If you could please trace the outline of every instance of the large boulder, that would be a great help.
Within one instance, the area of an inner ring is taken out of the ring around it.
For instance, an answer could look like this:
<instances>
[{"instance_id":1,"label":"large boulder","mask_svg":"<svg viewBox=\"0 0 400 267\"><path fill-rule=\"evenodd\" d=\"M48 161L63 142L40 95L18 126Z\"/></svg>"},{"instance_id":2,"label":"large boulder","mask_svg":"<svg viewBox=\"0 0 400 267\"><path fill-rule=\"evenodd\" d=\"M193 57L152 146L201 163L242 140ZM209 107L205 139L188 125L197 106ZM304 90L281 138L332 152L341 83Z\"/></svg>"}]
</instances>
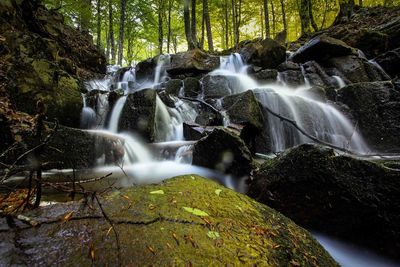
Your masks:
<instances>
[{"instance_id":1,"label":"large boulder","mask_svg":"<svg viewBox=\"0 0 400 267\"><path fill-rule=\"evenodd\" d=\"M167 68L167 72L171 75L189 74L193 74L206 73L214 70L218 68L220 63L219 57L207 54L199 49L195 49L187 52L184 52L171 55L171 60L170 64Z\"/></svg>"},{"instance_id":2,"label":"large boulder","mask_svg":"<svg viewBox=\"0 0 400 267\"><path fill-rule=\"evenodd\" d=\"M246 63L255 65L264 68L262 69L272 68L276 68L280 64L286 60L286 50L284 46L273 40L269 38L255 41L246 45L240 50L240 54L242 58Z\"/></svg>"},{"instance_id":3,"label":"large boulder","mask_svg":"<svg viewBox=\"0 0 400 267\"><path fill-rule=\"evenodd\" d=\"M374 59L386 72L389 75L393 78L398 77L400 77L400 69L397 67L400 66L400 46L398 49L392 50L381 55L380 55Z\"/></svg>"},{"instance_id":4,"label":"large boulder","mask_svg":"<svg viewBox=\"0 0 400 267\"><path fill-rule=\"evenodd\" d=\"M379 151L400 151L400 135L398 134L400 129L400 92L396 90L391 82L374 82L372 83L364 83L352 84L341 89L338 92L337 100L345 104L350 108L350 112L358 123L359 129L371 147Z\"/></svg>"},{"instance_id":5,"label":"large boulder","mask_svg":"<svg viewBox=\"0 0 400 267\"><path fill-rule=\"evenodd\" d=\"M255 136L260 132L263 126L264 120L263 114L259 104L252 90L245 91L247 92L224 97L222 100L222 106L226 112L227 117L230 123L237 124L244 126L241 132L241 137L245 142L250 149L253 150L255 140Z\"/></svg>"},{"instance_id":6,"label":"large boulder","mask_svg":"<svg viewBox=\"0 0 400 267\"><path fill-rule=\"evenodd\" d=\"M142 136L141 137L150 142L154 142L156 139L156 121L157 97L157 92L152 89L145 89L130 94L128 95L119 120L118 129L120 131L127 131L137 133Z\"/></svg>"},{"instance_id":7,"label":"large boulder","mask_svg":"<svg viewBox=\"0 0 400 267\"><path fill-rule=\"evenodd\" d=\"M278 76L278 71L275 69L264 69L266 70L261 70L250 75L256 80L263 83L272 83L276 81Z\"/></svg>"},{"instance_id":8,"label":"large boulder","mask_svg":"<svg viewBox=\"0 0 400 267\"><path fill-rule=\"evenodd\" d=\"M201 85L199 80L195 78L191 77L186 77L183 82L184 86L184 94L186 97L190 97L195 98L201 93Z\"/></svg>"},{"instance_id":9,"label":"large boulder","mask_svg":"<svg viewBox=\"0 0 400 267\"><path fill-rule=\"evenodd\" d=\"M288 151L274 160L263 165L255 176L248 193L252 197L261 202L270 205L304 227L338 236L347 240L374 248L378 251L399 258L400 218L399 208L400 202L400 174L398 170L389 169L378 164L345 156L336 156L333 150L328 148L305 144Z\"/></svg>"},{"instance_id":10,"label":"large boulder","mask_svg":"<svg viewBox=\"0 0 400 267\"><path fill-rule=\"evenodd\" d=\"M232 174L238 177L246 176L250 174L253 162L251 153L242 139L234 133L227 129L216 128L208 135L200 140L194 145L193 156L193 164L199 166L217 170L222 173Z\"/></svg>"},{"instance_id":11,"label":"large boulder","mask_svg":"<svg viewBox=\"0 0 400 267\"><path fill-rule=\"evenodd\" d=\"M241 84L237 77L233 76L214 75L208 74L201 80L202 84L203 96L206 98L218 98L237 93L241 92Z\"/></svg>"},{"instance_id":12,"label":"large boulder","mask_svg":"<svg viewBox=\"0 0 400 267\"><path fill-rule=\"evenodd\" d=\"M243 265L280 266L339 266L308 232L277 212L243 195L234 192L211 181L195 175L189 175L171 179L161 184L135 187L112 191L97 197L101 206L95 201L87 204L83 201L52 205L22 214L37 226L24 225L21 229L8 227L5 218L0 219L0 236L3 248L0 252L0 264L5 266L17 262L22 266L53 265L62 264L66 266L141 266L145 265L168 266L208 266L212 265L235 266ZM22 225L16 218L17 225Z\"/></svg>"},{"instance_id":13,"label":"large boulder","mask_svg":"<svg viewBox=\"0 0 400 267\"><path fill-rule=\"evenodd\" d=\"M151 82L154 78L154 74L157 64L157 58L150 58L140 62L136 65L135 70L136 80L139 82L143 82L147 80L151 80Z\"/></svg>"},{"instance_id":14,"label":"large boulder","mask_svg":"<svg viewBox=\"0 0 400 267\"><path fill-rule=\"evenodd\" d=\"M47 9L36 1L0 1L0 14L1 50L0 57L9 61L10 65L6 74L7 78L6 89L13 104L17 110L32 114L36 114L36 102L40 99L47 107L47 115L50 120L57 119L62 124L78 127L82 100L80 92L84 90L82 80L94 77L100 73L104 74L106 70L106 60L103 54L94 44L90 36L64 24L63 18L59 13Z\"/></svg>"},{"instance_id":15,"label":"large boulder","mask_svg":"<svg viewBox=\"0 0 400 267\"><path fill-rule=\"evenodd\" d=\"M290 58L293 61L299 63L304 63L308 61L314 60L319 61L323 61L330 58L351 55L357 55L356 50L340 40L336 39L323 35L322 36L318 36L312 39L295 52Z\"/></svg>"}]
</instances>

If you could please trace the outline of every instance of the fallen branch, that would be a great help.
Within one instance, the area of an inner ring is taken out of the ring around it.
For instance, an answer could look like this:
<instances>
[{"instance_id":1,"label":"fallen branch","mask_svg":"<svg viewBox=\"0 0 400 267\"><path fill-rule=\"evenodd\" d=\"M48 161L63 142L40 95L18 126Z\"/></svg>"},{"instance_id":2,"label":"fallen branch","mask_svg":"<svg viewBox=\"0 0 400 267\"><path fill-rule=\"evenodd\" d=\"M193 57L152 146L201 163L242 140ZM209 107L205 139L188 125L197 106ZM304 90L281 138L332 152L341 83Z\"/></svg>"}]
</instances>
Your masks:
<instances>
[{"instance_id":1,"label":"fallen branch","mask_svg":"<svg viewBox=\"0 0 400 267\"><path fill-rule=\"evenodd\" d=\"M266 106L263 106L269 113L283 121L287 122L293 126L301 133L316 143L322 144L323 145L352 155L359 156L366 156L355 152L354 152L345 148L340 147L326 142L319 139L309 134L303 129L293 120L285 117L275 112Z\"/></svg>"},{"instance_id":2,"label":"fallen branch","mask_svg":"<svg viewBox=\"0 0 400 267\"><path fill-rule=\"evenodd\" d=\"M180 96L178 98L182 100L186 100L194 102L198 102L206 106L211 109L215 112L219 114L220 114L221 111L216 108L212 105L200 99L188 97Z\"/></svg>"}]
</instances>

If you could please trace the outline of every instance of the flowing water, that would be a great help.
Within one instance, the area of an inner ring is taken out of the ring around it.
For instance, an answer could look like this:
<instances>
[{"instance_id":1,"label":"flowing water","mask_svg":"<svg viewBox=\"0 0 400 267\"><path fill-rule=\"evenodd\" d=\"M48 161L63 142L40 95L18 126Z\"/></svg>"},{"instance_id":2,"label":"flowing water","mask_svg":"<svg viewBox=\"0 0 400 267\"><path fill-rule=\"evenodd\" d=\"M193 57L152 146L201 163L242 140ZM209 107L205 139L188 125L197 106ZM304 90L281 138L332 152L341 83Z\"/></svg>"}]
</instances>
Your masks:
<instances>
[{"instance_id":1,"label":"flowing water","mask_svg":"<svg viewBox=\"0 0 400 267\"><path fill-rule=\"evenodd\" d=\"M246 68L241 60L231 56L232 57L221 59L221 69L213 72L214 75L225 75L238 84L237 92L243 92L247 90L254 90L257 99L265 109L268 108L276 113L293 121L310 135L333 145L359 153L368 153L370 150L355 126L338 110L334 106L314 99L310 97L307 91L311 86L307 78L305 77L305 85L295 89L289 88L278 74L278 79L277 83L269 84L259 84L254 80L243 72ZM300 133L296 128L289 124L284 122L278 117L266 111L267 117L263 127L268 130L271 141L270 145L272 152L280 152L288 148L304 143L312 142L309 138ZM342 80L336 77L339 83L339 87L343 85ZM301 67L303 75L305 68Z\"/></svg>"}]
</instances>

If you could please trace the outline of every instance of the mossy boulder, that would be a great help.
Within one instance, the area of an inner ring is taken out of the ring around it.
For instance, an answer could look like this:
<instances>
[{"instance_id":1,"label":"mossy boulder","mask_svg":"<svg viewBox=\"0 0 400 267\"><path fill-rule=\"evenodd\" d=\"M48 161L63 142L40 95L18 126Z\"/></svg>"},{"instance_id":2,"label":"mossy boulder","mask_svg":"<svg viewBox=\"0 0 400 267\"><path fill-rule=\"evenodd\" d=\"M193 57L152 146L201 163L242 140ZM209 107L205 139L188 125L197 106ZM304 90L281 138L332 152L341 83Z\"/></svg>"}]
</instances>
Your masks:
<instances>
[{"instance_id":1,"label":"mossy boulder","mask_svg":"<svg viewBox=\"0 0 400 267\"><path fill-rule=\"evenodd\" d=\"M220 266L254 266L339 266L309 233L279 213L243 195L234 192L211 181L195 175L189 175L171 179L161 184L135 187L113 191L98 197L103 209L109 220L105 219L96 201L86 205L82 202L72 202L48 206L23 214L38 223L37 227L25 227L19 230L14 240L7 243L10 247L17 246L24 253L20 254L28 266L61 264L65 266L117 266L147 265L168 266ZM7 236L15 232L9 229L0 232L1 240L8 240ZM6 260L6 252L2 251L2 261ZM119 244L117 244L114 230L118 233ZM114 222L111 229L109 221ZM70 213L69 219L63 219Z\"/></svg>"},{"instance_id":2,"label":"mossy boulder","mask_svg":"<svg viewBox=\"0 0 400 267\"><path fill-rule=\"evenodd\" d=\"M199 49L195 49L187 52L178 53L171 56L171 60L170 64L167 68L168 74L172 75L176 75L185 74L185 75L206 73L214 70L218 68L220 63L219 61L219 57L208 54L204 52Z\"/></svg>"},{"instance_id":3,"label":"mossy boulder","mask_svg":"<svg viewBox=\"0 0 400 267\"><path fill-rule=\"evenodd\" d=\"M280 64L286 60L286 51L285 47L280 44L272 39L268 38L262 40L258 40L251 42L243 47L240 51L241 56L246 63L261 67L264 69L271 69L275 68Z\"/></svg>"},{"instance_id":4,"label":"mossy boulder","mask_svg":"<svg viewBox=\"0 0 400 267\"><path fill-rule=\"evenodd\" d=\"M293 61L299 63L304 63L311 60L322 61L333 57L337 57L351 55L358 55L355 49L349 46L344 42L340 40L323 35L322 36L318 36L312 39L295 52L290 58Z\"/></svg>"},{"instance_id":5,"label":"mossy boulder","mask_svg":"<svg viewBox=\"0 0 400 267\"><path fill-rule=\"evenodd\" d=\"M258 101L257 100L252 90L249 90L243 93L227 96L222 99L222 107L226 112L229 122L229 123L238 124L243 126L241 133L241 137L245 142L250 149L253 150L256 135L262 131L264 121L264 117Z\"/></svg>"},{"instance_id":6,"label":"mossy boulder","mask_svg":"<svg viewBox=\"0 0 400 267\"><path fill-rule=\"evenodd\" d=\"M371 83L361 83L348 85L338 91L337 100L347 105L350 109L351 113L357 122L361 132L368 142L370 146L379 151L400 151L400 137L399 133L400 125L400 92L395 88L391 82L373 82Z\"/></svg>"},{"instance_id":7,"label":"mossy boulder","mask_svg":"<svg viewBox=\"0 0 400 267\"><path fill-rule=\"evenodd\" d=\"M400 69L397 67L400 66L400 46L399 48L392 50L381 55L380 55L374 59L386 72L389 75L393 78L398 77L400 77Z\"/></svg>"},{"instance_id":8,"label":"mossy boulder","mask_svg":"<svg viewBox=\"0 0 400 267\"><path fill-rule=\"evenodd\" d=\"M338 236L342 238L374 249L394 257L398 257L400 232L400 213L398 208L400 204L400 172L371 162L346 156L336 156L332 149L313 145L306 144L291 149L271 162L264 164L256 174L253 181L250 185L248 195L263 203L270 205L304 227Z\"/></svg>"},{"instance_id":9,"label":"mossy boulder","mask_svg":"<svg viewBox=\"0 0 400 267\"><path fill-rule=\"evenodd\" d=\"M166 90L165 88L166 93L171 95L178 96L183 85L182 80L178 79L170 79L166 84Z\"/></svg>"},{"instance_id":10,"label":"mossy boulder","mask_svg":"<svg viewBox=\"0 0 400 267\"><path fill-rule=\"evenodd\" d=\"M239 177L248 176L252 168L253 161L251 153L243 140L236 134L228 129L216 128L205 137L201 139L194 145L193 156L193 164L196 165L216 170L222 173L232 174Z\"/></svg>"},{"instance_id":11,"label":"mossy boulder","mask_svg":"<svg viewBox=\"0 0 400 267\"><path fill-rule=\"evenodd\" d=\"M139 134L146 140L150 142L155 141L156 137L156 120L157 98L157 92L152 89L145 89L130 94L128 95L120 117L118 129L120 131L128 131Z\"/></svg>"},{"instance_id":12,"label":"mossy boulder","mask_svg":"<svg viewBox=\"0 0 400 267\"><path fill-rule=\"evenodd\" d=\"M2 36L0 61L9 60L10 66L6 71L7 82L5 88L11 101L17 110L36 115L36 102L39 98L47 107L47 116L49 120L57 120L62 124L69 126L78 127L80 114L82 106L82 98L80 93L83 89L83 80L105 73L106 69L106 59L100 50L96 47L88 34L66 25L61 15L55 11L47 9L37 1L22 0L24 1L1 1L0 6L0 31Z\"/></svg>"}]
</instances>

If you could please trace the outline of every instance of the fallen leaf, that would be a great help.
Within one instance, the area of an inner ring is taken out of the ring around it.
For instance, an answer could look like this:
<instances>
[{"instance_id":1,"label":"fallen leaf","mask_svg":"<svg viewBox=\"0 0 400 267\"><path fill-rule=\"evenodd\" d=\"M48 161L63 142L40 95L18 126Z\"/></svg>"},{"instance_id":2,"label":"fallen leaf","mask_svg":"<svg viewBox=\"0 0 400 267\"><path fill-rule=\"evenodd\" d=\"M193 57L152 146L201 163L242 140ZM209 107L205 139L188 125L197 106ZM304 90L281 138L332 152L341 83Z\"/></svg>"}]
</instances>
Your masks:
<instances>
[{"instance_id":1,"label":"fallen leaf","mask_svg":"<svg viewBox=\"0 0 400 267\"><path fill-rule=\"evenodd\" d=\"M216 189L215 192L215 194L219 196L222 191L221 189Z\"/></svg>"},{"instance_id":2,"label":"fallen leaf","mask_svg":"<svg viewBox=\"0 0 400 267\"><path fill-rule=\"evenodd\" d=\"M197 216L210 216L207 213L199 209L195 208L187 207L183 207L184 210L193 214Z\"/></svg>"},{"instance_id":3,"label":"fallen leaf","mask_svg":"<svg viewBox=\"0 0 400 267\"><path fill-rule=\"evenodd\" d=\"M220 239L220 234L218 232L214 231L209 231L207 234L208 237L214 240L218 239L219 237Z\"/></svg>"},{"instance_id":4,"label":"fallen leaf","mask_svg":"<svg viewBox=\"0 0 400 267\"><path fill-rule=\"evenodd\" d=\"M93 242L90 246L90 252L89 252L91 260L94 261L95 261L95 252Z\"/></svg>"},{"instance_id":5,"label":"fallen leaf","mask_svg":"<svg viewBox=\"0 0 400 267\"><path fill-rule=\"evenodd\" d=\"M150 194L158 194L163 195L164 193L164 191L162 190L158 190L150 192Z\"/></svg>"},{"instance_id":6,"label":"fallen leaf","mask_svg":"<svg viewBox=\"0 0 400 267\"><path fill-rule=\"evenodd\" d=\"M72 211L68 213L63 217L63 221L66 222L70 220L71 219L74 212Z\"/></svg>"},{"instance_id":7,"label":"fallen leaf","mask_svg":"<svg viewBox=\"0 0 400 267\"><path fill-rule=\"evenodd\" d=\"M154 256L156 254L154 248L150 246L147 246L147 248Z\"/></svg>"}]
</instances>

